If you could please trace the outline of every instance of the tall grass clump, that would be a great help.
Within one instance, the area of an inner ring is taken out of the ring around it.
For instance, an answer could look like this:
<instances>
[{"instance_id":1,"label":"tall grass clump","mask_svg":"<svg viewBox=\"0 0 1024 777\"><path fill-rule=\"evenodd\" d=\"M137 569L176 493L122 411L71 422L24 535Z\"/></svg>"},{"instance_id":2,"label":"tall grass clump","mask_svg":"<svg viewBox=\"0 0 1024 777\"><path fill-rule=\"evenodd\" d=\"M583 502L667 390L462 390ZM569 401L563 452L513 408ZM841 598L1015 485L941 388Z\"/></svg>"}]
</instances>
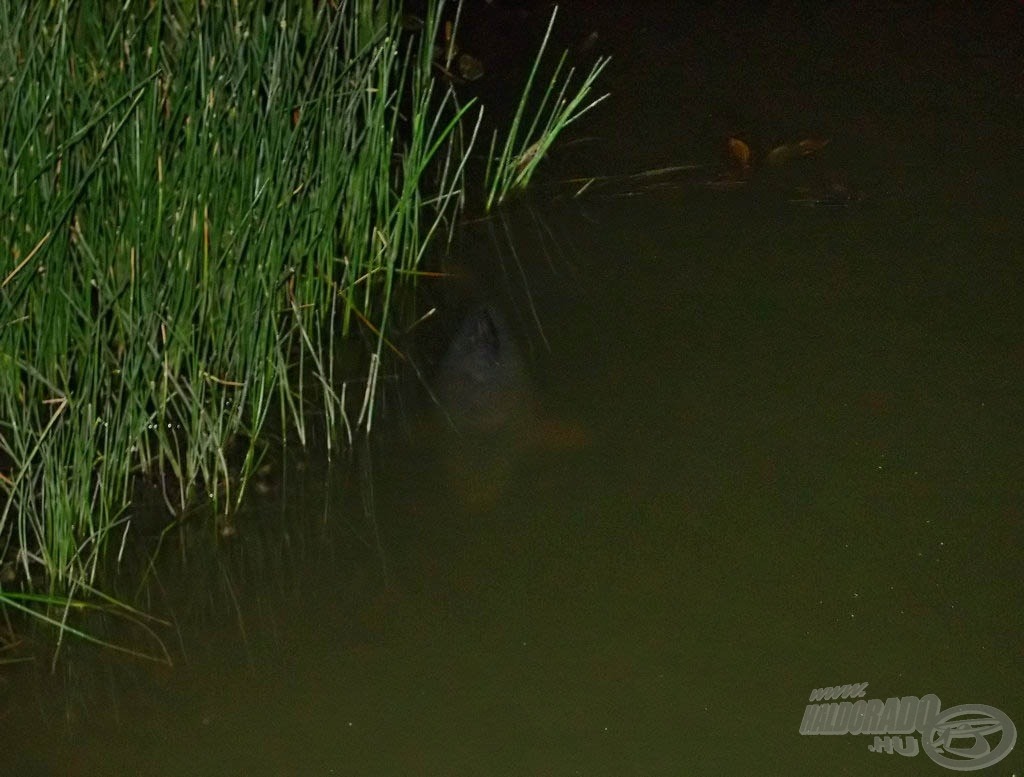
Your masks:
<instances>
[{"instance_id":1,"label":"tall grass clump","mask_svg":"<svg viewBox=\"0 0 1024 777\"><path fill-rule=\"evenodd\" d=\"M308 397L317 397L334 430L351 428L333 341L359 326L376 343L369 374L358 386L368 424L376 364L386 339L392 287L400 273L414 273L431 234L458 202L467 147L456 157L448 140L465 113L431 76L431 47L440 13L437 3L415 39L402 38L397 10L388 3L305 3L52 0L28 3L0 0L0 369L0 601L16 602L15 591L43 580L53 594L94 586L104 550L119 548L130 528L129 506L135 477L163 475L167 502L177 510L203 491L229 507L255 463L258 434L271 414L280 415L282 428L303 437ZM239 463L228 461L231 441L245 440Z\"/></svg>"},{"instance_id":2,"label":"tall grass clump","mask_svg":"<svg viewBox=\"0 0 1024 777\"><path fill-rule=\"evenodd\" d=\"M389 314L399 278L415 277L427 248L463 205L465 170L481 119L434 75L433 54L443 3L433 1L418 34L403 34L397 0L348 3L174 0L0 0L0 605L34 612L63 628L76 591L97 592L102 561L123 549L133 527L129 506L139 477L156 480L172 513L205 493L223 510L236 506L258 459L261 434L271 420L304 443L310 410L322 413L329 447L372 423L376 380L388 340ZM571 69L562 81L564 55L538 105L532 96L542 45L504 144L492 143L487 172L487 209L525 182L558 133L597 102L583 103L607 60L599 60L578 90L570 93ZM337 342L358 330L370 345L360 376L339 363ZM42 611L62 601L64 617Z\"/></svg>"},{"instance_id":3,"label":"tall grass clump","mask_svg":"<svg viewBox=\"0 0 1024 777\"><path fill-rule=\"evenodd\" d=\"M586 102L599 76L610 61L609 57L598 57L577 88L572 87L576 69L571 67L565 72L567 52L563 52L546 86L537 98L534 93L534 86L554 25L557 14L557 5L553 10L544 36L521 94L512 123L506 133L504 143L499 142L499 131L494 131L485 175L486 211L504 201L511 192L528 185L537 167L559 135L571 124L609 96L605 94Z\"/></svg>"}]
</instances>

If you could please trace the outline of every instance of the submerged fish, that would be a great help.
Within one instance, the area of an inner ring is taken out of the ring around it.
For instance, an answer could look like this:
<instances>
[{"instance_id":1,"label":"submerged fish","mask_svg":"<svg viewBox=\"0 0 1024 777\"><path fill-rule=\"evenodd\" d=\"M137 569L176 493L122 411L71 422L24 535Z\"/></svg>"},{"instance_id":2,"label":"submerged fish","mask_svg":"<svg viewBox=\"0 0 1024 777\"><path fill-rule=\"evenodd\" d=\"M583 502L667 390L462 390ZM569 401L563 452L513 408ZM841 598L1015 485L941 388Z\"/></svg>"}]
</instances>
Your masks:
<instances>
[{"instance_id":1,"label":"submerged fish","mask_svg":"<svg viewBox=\"0 0 1024 777\"><path fill-rule=\"evenodd\" d=\"M443 435L443 459L448 488L468 507L478 509L493 507L511 485L520 462L534 450L576 448L583 444L583 435L576 426L561 422L545 421L539 412L535 388L521 350L505 318L495 306L483 304L472 308L457 328L438 367L434 382L434 391L447 434Z\"/></svg>"},{"instance_id":2,"label":"submerged fish","mask_svg":"<svg viewBox=\"0 0 1024 777\"><path fill-rule=\"evenodd\" d=\"M532 391L522 356L501 313L492 305L481 305L469 311L450 342L439 367L435 381L435 390L440 408L452 428L459 434L487 433L498 432L528 415L532 407Z\"/></svg>"}]
</instances>

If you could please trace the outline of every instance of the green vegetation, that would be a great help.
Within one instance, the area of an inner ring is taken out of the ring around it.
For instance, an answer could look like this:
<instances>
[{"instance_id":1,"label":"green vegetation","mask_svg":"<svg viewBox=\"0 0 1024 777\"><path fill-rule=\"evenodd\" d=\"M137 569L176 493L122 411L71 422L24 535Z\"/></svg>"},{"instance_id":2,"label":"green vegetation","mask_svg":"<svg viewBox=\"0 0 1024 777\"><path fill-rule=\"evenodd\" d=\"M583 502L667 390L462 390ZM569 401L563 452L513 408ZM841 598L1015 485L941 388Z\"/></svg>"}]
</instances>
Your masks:
<instances>
[{"instance_id":1,"label":"green vegetation","mask_svg":"<svg viewBox=\"0 0 1024 777\"><path fill-rule=\"evenodd\" d=\"M551 16L546 32L522 93L513 121L503 144L499 144L497 132L493 135L485 178L487 193L486 208L489 212L494 205L503 202L510 192L528 185L539 163L545 156L551 145L566 127L606 98L606 94L584 104L598 77L610 60L606 57L597 60L576 91L570 91L576 69L570 68L559 86L559 79L565 67L567 54L563 53L542 95L538 106L531 109L534 83L555 22L557 6ZM533 116L530 126L524 130L528 107ZM495 157L495 149L500 145L500 153Z\"/></svg>"},{"instance_id":2,"label":"green vegetation","mask_svg":"<svg viewBox=\"0 0 1024 777\"><path fill-rule=\"evenodd\" d=\"M93 591L103 556L122 547L131 525L127 511L137 476L163 479L168 506L179 511L203 492L222 510L236 506L259 457L261 433L270 417L304 442L311 403L325 416L329 445L338 446L359 425L370 427L377 371L387 342L392 292L399 276L414 278L431 240L462 206L466 165L480 122L431 71L440 10L435 3L419 34L402 34L400 16L389 2L340 4L237 2L0 2L0 411L0 602L21 610L35 602L70 601L76 591ZM529 130L537 160L556 132L580 112L563 88L555 101L565 112ZM339 365L338 342L358 328L371 343L360 378ZM490 195L524 184L522 154L513 154L513 128ZM25 593L42 582L50 592L33 601Z\"/></svg>"}]
</instances>

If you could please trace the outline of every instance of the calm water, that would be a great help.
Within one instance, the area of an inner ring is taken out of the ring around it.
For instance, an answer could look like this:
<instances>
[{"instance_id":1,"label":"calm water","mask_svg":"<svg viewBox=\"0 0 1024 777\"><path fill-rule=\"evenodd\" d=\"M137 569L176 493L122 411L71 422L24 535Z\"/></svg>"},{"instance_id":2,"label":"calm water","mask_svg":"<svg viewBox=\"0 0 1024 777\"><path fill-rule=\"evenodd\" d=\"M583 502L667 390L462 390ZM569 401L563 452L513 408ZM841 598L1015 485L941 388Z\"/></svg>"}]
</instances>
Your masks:
<instances>
[{"instance_id":1,"label":"calm water","mask_svg":"<svg viewBox=\"0 0 1024 777\"><path fill-rule=\"evenodd\" d=\"M1018 4L836 7L773 5L771 12L653 3L632 17L583 1L563 8L564 33L571 42L598 28L615 96L581 131L597 139L551 160L571 173L624 173L714 158L713 138L735 130L763 148L812 137L831 138L821 157L774 182L731 189L699 185L699 173L657 189L650 180L613 180L580 201L552 195L462 236L456 285L423 298L442 309L409 344L447 417L410 381L388 387L373 449L333 465L292 457L269 494L254 496L231 543L195 538L160 569L162 586L181 589L161 611L176 627L154 626L175 658L173 670L70 646L55 678L41 681L15 670L2 675L3 774L418 775L852 775L949 773L928 758L869 752L871 735L800 736L811 689L867 681L867 699L936 694L942 705L989 704L1024 728L1024 627L1021 550L1024 539L1024 332L1020 125L1024 101L1023 18ZM810 207L789 201L820 193L823 180L863 194L849 207ZM1024 745L1018 747L984 774L1022 774Z\"/></svg>"}]
</instances>

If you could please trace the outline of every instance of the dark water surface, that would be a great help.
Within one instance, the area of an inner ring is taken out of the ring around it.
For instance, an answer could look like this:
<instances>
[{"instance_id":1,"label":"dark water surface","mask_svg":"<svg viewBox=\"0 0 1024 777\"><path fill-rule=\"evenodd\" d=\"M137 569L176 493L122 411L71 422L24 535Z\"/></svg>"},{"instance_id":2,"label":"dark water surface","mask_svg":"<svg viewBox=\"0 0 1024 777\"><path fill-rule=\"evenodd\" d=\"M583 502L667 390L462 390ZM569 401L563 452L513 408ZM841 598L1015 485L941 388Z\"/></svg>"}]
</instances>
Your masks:
<instances>
[{"instance_id":1,"label":"dark water surface","mask_svg":"<svg viewBox=\"0 0 1024 777\"><path fill-rule=\"evenodd\" d=\"M462 295L440 293L437 342L454 332L455 346L420 344L421 362L448 413L433 410L422 392L388 387L372 456L360 451L358 466L304 462L247 508L232 542L197 544L160 580L187 593L174 598L173 670L74 648L54 680L27 684L16 670L3 675L1 774L281 775L937 775L951 772L928 757L869 752L873 735L801 736L801 722L813 688L867 682L864 699L936 695L943 707L988 704L1024 728L1024 441L1024 222L1021 217L1024 18L1019 4L771 4L744 12L732 4L577 3L562 8L566 37L581 40L596 27L614 95L580 131L597 139L551 160L573 173L623 173L716 158L714 140L740 133L756 150L812 137L832 139L819 158L782 179L732 188L701 186L697 176L656 189L648 180L610 182L579 201L552 196L464 236ZM807 206L837 181L856 201L844 207ZM1022 744L982 774L1024 773Z\"/></svg>"}]
</instances>

